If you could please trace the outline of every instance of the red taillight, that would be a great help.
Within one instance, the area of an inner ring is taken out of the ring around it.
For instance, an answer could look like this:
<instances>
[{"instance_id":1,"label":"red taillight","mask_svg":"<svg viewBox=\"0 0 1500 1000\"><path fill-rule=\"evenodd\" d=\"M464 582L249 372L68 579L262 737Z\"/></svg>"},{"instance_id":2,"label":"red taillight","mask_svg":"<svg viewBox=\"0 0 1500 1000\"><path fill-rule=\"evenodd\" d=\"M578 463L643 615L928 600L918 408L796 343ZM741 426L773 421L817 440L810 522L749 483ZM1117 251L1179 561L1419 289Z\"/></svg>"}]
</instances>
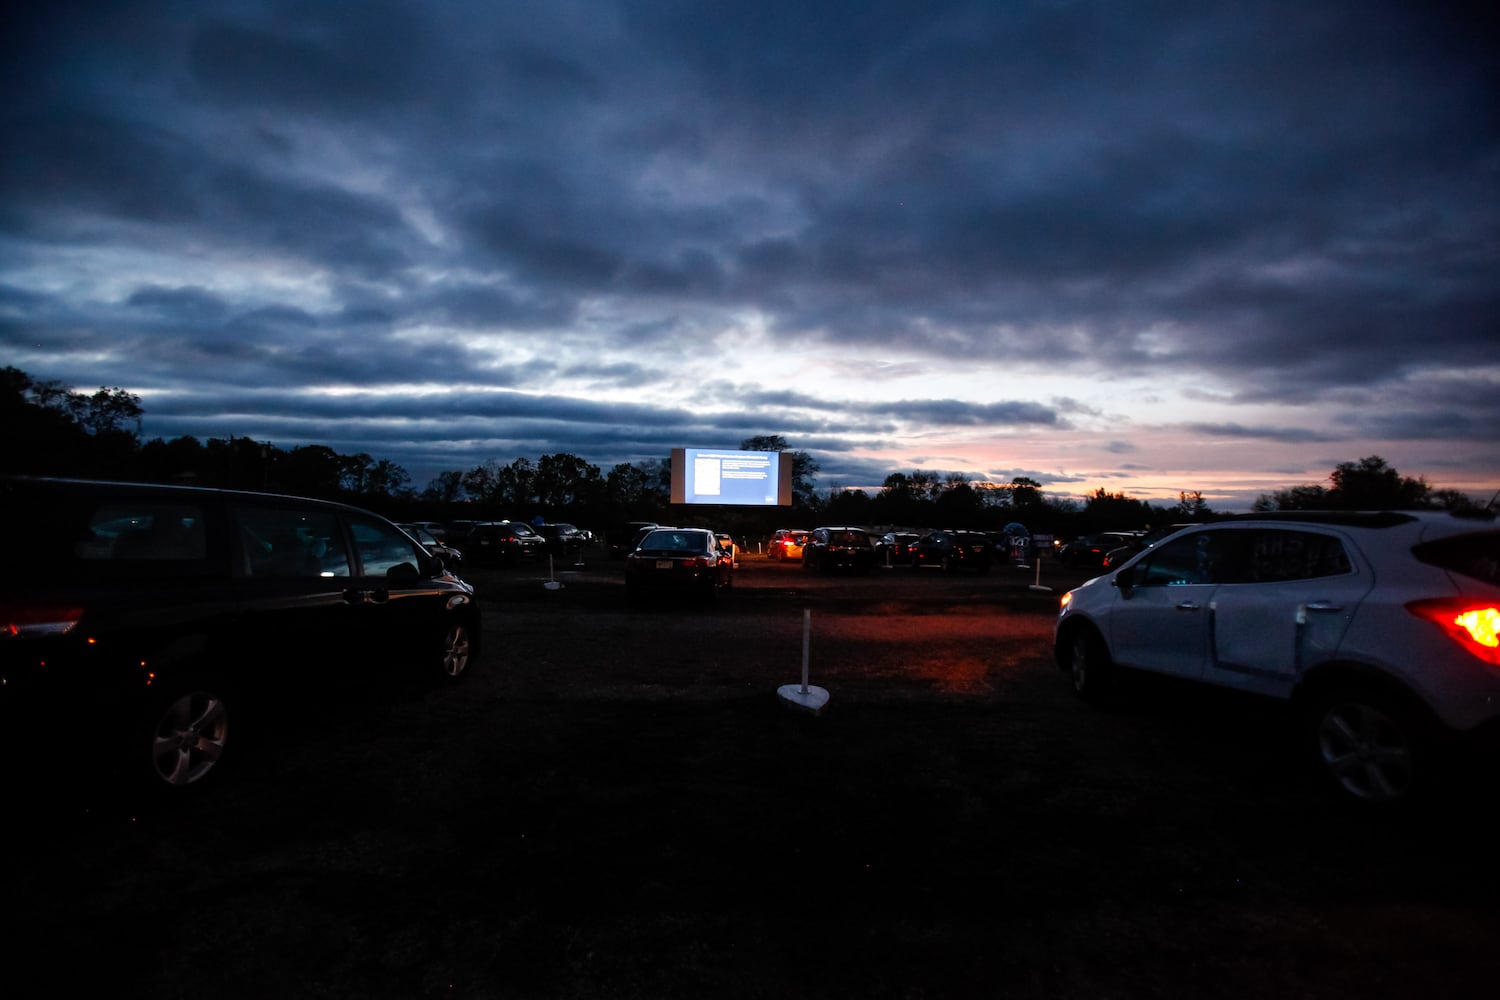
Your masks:
<instances>
[{"instance_id":1,"label":"red taillight","mask_svg":"<svg viewBox=\"0 0 1500 1000\"><path fill-rule=\"evenodd\" d=\"M0 607L0 636L7 637L61 635L68 633L76 626L83 616L83 608L71 606L41 605L16 605Z\"/></svg>"},{"instance_id":2,"label":"red taillight","mask_svg":"<svg viewBox=\"0 0 1500 1000\"><path fill-rule=\"evenodd\" d=\"M1469 650L1487 662L1500 665L1500 606L1456 599L1434 599L1412 602L1406 605L1409 611L1442 627Z\"/></svg>"}]
</instances>

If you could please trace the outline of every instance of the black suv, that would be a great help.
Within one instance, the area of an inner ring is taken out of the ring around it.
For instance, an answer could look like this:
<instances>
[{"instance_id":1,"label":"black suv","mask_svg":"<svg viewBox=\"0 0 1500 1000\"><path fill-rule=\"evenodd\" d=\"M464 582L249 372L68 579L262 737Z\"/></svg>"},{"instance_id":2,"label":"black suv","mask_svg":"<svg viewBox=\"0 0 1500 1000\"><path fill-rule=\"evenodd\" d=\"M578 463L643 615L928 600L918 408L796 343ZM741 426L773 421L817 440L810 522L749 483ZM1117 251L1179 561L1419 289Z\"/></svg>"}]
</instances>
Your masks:
<instances>
[{"instance_id":1,"label":"black suv","mask_svg":"<svg viewBox=\"0 0 1500 1000\"><path fill-rule=\"evenodd\" d=\"M948 572L966 569L988 574L993 564L995 548L989 537L981 532L942 530L928 533L910 547L912 565L917 568L937 566Z\"/></svg>"},{"instance_id":2,"label":"black suv","mask_svg":"<svg viewBox=\"0 0 1500 1000\"><path fill-rule=\"evenodd\" d=\"M473 589L389 520L347 505L293 497L195 488L0 476L0 516L13 532L0 580L0 731L24 747L38 729L51 749L80 748L87 771L145 777L159 789L182 789L202 783L239 741L241 706L304 697L311 685L361 683L384 671L456 681L479 650L480 620Z\"/></svg>"},{"instance_id":3,"label":"black suv","mask_svg":"<svg viewBox=\"0 0 1500 1000\"><path fill-rule=\"evenodd\" d=\"M463 546L469 560L475 565L514 565L523 560L534 560L544 551L545 539L526 523L517 521L501 521L497 522L480 522L474 526L464 540Z\"/></svg>"},{"instance_id":4,"label":"black suv","mask_svg":"<svg viewBox=\"0 0 1500 1000\"><path fill-rule=\"evenodd\" d=\"M869 533L858 527L819 527L809 533L803 547L803 568L826 574L838 569L845 569L860 573L869 573L875 564L876 552L875 543Z\"/></svg>"},{"instance_id":5,"label":"black suv","mask_svg":"<svg viewBox=\"0 0 1500 1000\"><path fill-rule=\"evenodd\" d=\"M537 525L535 529L544 541L544 552L558 556L580 559L588 537L573 524L556 522Z\"/></svg>"}]
</instances>

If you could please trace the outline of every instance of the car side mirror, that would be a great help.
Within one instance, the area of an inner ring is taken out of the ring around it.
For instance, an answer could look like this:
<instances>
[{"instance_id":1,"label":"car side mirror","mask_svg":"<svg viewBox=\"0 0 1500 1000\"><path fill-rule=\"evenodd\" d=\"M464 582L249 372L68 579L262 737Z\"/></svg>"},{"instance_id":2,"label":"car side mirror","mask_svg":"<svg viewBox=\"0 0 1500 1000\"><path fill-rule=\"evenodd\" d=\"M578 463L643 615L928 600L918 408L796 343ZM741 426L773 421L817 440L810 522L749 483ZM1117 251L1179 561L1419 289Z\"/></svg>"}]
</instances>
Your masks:
<instances>
[{"instance_id":1,"label":"car side mirror","mask_svg":"<svg viewBox=\"0 0 1500 1000\"><path fill-rule=\"evenodd\" d=\"M388 580L392 585L407 586L416 584L420 579L420 571L417 566L409 562L401 562L390 567L386 574Z\"/></svg>"},{"instance_id":2,"label":"car side mirror","mask_svg":"<svg viewBox=\"0 0 1500 1000\"><path fill-rule=\"evenodd\" d=\"M1112 578L1112 585L1118 588L1124 598L1128 599L1131 595L1135 582L1134 565L1119 570Z\"/></svg>"}]
</instances>

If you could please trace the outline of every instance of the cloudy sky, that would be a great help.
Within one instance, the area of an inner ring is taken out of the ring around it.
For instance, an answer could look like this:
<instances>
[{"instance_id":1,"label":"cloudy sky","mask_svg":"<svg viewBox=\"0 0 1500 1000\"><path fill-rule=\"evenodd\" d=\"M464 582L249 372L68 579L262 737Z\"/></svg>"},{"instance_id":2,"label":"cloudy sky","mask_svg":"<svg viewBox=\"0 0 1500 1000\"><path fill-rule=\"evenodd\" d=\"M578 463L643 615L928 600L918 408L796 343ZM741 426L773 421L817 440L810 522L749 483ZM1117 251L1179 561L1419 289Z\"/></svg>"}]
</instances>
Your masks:
<instances>
[{"instance_id":1,"label":"cloudy sky","mask_svg":"<svg viewBox=\"0 0 1500 1000\"><path fill-rule=\"evenodd\" d=\"M890 472L932 471L1000 482L1027 475L1064 498L1103 488L1157 501L1199 489L1216 509L1241 509L1269 490L1324 480L1335 464L1378 453L1403 473L1488 498L1500 485L1500 45L1468 5L1419 2L1082 2L819 2L171 0L51 3L8 17L0 76L0 362L86 389L118 385L142 397L147 438L250 436L286 447L314 443L400 462L420 488L437 472L567 451L601 467L665 457L672 446L733 447L749 435L776 434L820 461L819 486L878 486Z\"/></svg>"}]
</instances>

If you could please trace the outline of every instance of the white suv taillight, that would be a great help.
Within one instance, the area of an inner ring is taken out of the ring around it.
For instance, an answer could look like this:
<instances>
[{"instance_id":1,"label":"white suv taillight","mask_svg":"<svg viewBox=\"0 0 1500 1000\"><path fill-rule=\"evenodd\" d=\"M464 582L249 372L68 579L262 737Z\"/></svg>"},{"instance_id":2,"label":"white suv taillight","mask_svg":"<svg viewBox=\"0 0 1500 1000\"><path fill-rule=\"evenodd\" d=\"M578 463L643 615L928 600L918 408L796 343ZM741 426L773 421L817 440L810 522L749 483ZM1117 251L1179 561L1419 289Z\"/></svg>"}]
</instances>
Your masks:
<instances>
[{"instance_id":1,"label":"white suv taillight","mask_svg":"<svg viewBox=\"0 0 1500 1000\"><path fill-rule=\"evenodd\" d=\"M1495 604L1449 598L1413 601L1406 605L1407 610L1442 627L1462 645L1475 655L1489 663L1500 666L1500 607Z\"/></svg>"}]
</instances>

